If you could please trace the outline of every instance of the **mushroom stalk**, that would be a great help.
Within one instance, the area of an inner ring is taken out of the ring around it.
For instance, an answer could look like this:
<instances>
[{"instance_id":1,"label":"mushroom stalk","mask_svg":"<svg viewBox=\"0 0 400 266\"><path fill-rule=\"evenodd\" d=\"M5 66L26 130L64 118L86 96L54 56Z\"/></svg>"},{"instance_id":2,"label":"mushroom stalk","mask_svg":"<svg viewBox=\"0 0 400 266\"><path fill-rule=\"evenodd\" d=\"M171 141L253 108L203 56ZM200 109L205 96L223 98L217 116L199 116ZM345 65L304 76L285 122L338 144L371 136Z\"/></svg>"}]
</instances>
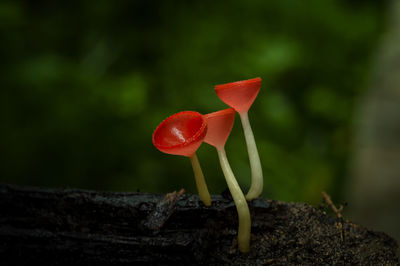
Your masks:
<instances>
[{"instance_id":1,"label":"mushroom stalk","mask_svg":"<svg viewBox=\"0 0 400 266\"><path fill-rule=\"evenodd\" d=\"M189 157L192 165L195 178L195 180L199 196L202 201L206 206L210 206L211 204L211 199L207 186L201 167L197 156L195 152L193 155Z\"/></svg>"},{"instance_id":2,"label":"mushroom stalk","mask_svg":"<svg viewBox=\"0 0 400 266\"><path fill-rule=\"evenodd\" d=\"M252 176L250 188L245 198L250 201L258 197L262 193L263 187L263 175L262 171L261 164L255 140L251 127L248 117L248 111L239 113L241 120L245 136L249 157L250 164L251 168L251 176Z\"/></svg>"},{"instance_id":3,"label":"mushroom stalk","mask_svg":"<svg viewBox=\"0 0 400 266\"><path fill-rule=\"evenodd\" d=\"M239 225L238 228L238 247L240 252L245 253L249 252L250 243L251 225L251 221L249 209L246 200L234 175L228 161L224 147L217 147L218 154L221 166L229 189L233 199L235 203L238 214Z\"/></svg>"}]
</instances>

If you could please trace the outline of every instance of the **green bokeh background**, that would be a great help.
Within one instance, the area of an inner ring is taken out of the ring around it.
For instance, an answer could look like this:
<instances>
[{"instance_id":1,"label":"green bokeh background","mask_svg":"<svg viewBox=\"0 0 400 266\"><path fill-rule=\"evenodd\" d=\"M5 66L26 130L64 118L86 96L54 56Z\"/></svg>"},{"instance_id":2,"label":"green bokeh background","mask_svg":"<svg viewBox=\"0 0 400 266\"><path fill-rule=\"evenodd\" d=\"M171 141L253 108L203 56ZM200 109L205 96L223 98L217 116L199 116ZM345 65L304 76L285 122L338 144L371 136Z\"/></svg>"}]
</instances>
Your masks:
<instances>
[{"instance_id":1,"label":"green bokeh background","mask_svg":"<svg viewBox=\"0 0 400 266\"><path fill-rule=\"evenodd\" d=\"M184 110L193 110L206 113L228 108L215 94L213 85L257 77L262 77L262 88L249 113L264 171L264 197L290 201L320 202L322 189L336 196L341 196L345 179L349 177L348 167L351 154L352 120L357 101L369 84L373 58L385 25L385 1L293 0L271 1L89 1L7 1L0 2L0 108L1 112L0 165L0 182L51 187L73 187L90 189L165 193L182 188L191 194L196 192L191 166L187 158L163 154L153 147L151 137L156 126L169 115ZM243 189L247 191L250 181L250 170L245 142L238 116L226 148L231 165ZM197 151L211 194L221 193L226 187L215 149L205 144Z\"/></svg>"}]
</instances>

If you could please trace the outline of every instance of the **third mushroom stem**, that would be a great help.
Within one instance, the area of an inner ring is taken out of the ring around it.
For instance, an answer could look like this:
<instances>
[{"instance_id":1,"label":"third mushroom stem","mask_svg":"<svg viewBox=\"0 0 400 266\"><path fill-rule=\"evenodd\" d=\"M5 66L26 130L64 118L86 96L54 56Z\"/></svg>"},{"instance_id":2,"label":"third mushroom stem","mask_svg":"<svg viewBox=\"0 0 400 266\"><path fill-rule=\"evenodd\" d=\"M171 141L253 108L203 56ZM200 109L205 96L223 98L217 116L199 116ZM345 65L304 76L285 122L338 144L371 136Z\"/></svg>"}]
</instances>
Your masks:
<instances>
[{"instance_id":1,"label":"third mushroom stem","mask_svg":"<svg viewBox=\"0 0 400 266\"><path fill-rule=\"evenodd\" d=\"M263 187L263 175L259 156L253 133L251 127L248 117L248 112L241 112L240 116L243 128L248 151L250 164L251 168L251 174L252 178L251 182L251 186L246 196L246 200L251 200L258 197L262 193Z\"/></svg>"}]
</instances>

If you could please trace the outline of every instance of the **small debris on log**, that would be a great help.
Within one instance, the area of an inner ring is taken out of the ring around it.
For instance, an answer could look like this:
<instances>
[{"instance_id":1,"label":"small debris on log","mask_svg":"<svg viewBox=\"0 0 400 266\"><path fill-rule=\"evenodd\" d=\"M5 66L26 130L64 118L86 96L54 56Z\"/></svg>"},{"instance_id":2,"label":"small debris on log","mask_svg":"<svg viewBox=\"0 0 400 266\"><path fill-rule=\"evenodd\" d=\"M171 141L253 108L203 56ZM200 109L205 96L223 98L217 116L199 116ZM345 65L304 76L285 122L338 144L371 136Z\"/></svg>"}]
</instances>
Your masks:
<instances>
[{"instance_id":1,"label":"small debris on log","mask_svg":"<svg viewBox=\"0 0 400 266\"><path fill-rule=\"evenodd\" d=\"M158 233L161 228L168 219L172 214L175 208L175 205L181 195L185 192L183 188L178 192L174 191L174 192L166 194L164 198L159 201L153 210L146 219L143 224L144 228L153 232L153 234Z\"/></svg>"}]
</instances>

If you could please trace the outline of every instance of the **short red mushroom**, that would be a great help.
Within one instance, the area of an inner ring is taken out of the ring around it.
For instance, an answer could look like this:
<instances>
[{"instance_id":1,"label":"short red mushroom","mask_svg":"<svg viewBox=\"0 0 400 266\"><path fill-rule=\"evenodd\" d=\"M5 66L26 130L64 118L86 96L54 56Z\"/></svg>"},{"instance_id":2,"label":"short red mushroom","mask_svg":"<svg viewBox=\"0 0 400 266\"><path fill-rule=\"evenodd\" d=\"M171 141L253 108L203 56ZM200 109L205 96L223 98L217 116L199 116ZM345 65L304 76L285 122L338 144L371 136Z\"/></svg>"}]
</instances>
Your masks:
<instances>
[{"instance_id":1,"label":"short red mushroom","mask_svg":"<svg viewBox=\"0 0 400 266\"><path fill-rule=\"evenodd\" d=\"M251 221L249 209L245 197L233 173L228 161L225 150L225 144L233 127L235 115L235 110L232 108L223 110L205 115L208 128L204 141L205 142L215 147L217 150L221 166L229 189L237 209L239 222L238 233L238 247L241 252L245 253L249 251L251 227Z\"/></svg>"},{"instance_id":2,"label":"short red mushroom","mask_svg":"<svg viewBox=\"0 0 400 266\"><path fill-rule=\"evenodd\" d=\"M200 113L192 111L184 111L175 114L165 119L156 129L153 134L153 143L156 148L162 152L169 154L178 155L189 157L193 168L197 188L200 198L206 206L211 206L211 199L198 158L197 159L196 151L202 143L207 131L207 125L205 117Z\"/></svg>"},{"instance_id":3,"label":"short red mushroom","mask_svg":"<svg viewBox=\"0 0 400 266\"><path fill-rule=\"evenodd\" d=\"M215 90L220 99L233 108L239 113L244 131L249 157L251 169L252 179L250 188L246 196L247 201L258 197L262 193L263 187L263 177L260 159L251 127L248 117L248 111L258 94L261 84L261 78L257 78L218 85L215 86Z\"/></svg>"}]
</instances>

